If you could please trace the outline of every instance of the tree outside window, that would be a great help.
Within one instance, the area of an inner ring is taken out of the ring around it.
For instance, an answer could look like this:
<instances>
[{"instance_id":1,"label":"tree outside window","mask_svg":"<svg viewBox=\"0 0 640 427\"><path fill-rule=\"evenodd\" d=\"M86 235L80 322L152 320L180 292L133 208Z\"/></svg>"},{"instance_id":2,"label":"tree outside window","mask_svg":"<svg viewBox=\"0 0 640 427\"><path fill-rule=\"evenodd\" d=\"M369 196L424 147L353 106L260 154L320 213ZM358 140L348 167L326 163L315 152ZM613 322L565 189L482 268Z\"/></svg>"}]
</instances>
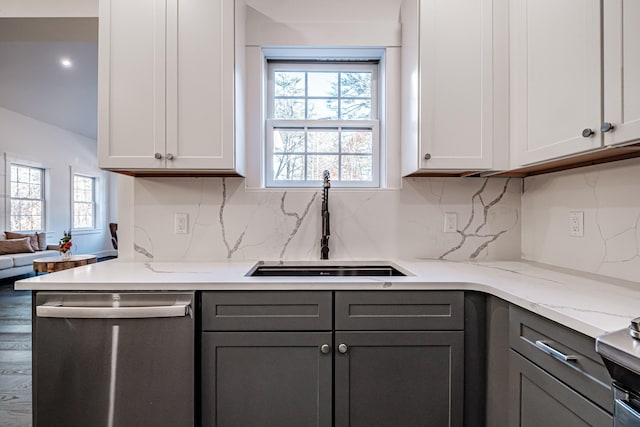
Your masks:
<instances>
[{"instance_id":1,"label":"tree outside window","mask_svg":"<svg viewBox=\"0 0 640 427\"><path fill-rule=\"evenodd\" d=\"M24 165L11 163L10 168L10 231L43 231L45 224L45 214L44 185L45 171L41 168Z\"/></svg>"},{"instance_id":2,"label":"tree outside window","mask_svg":"<svg viewBox=\"0 0 640 427\"><path fill-rule=\"evenodd\" d=\"M95 228L95 184L96 178L94 177L77 174L73 174L73 229L91 229Z\"/></svg>"},{"instance_id":3,"label":"tree outside window","mask_svg":"<svg viewBox=\"0 0 640 427\"><path fill-rule=\"evenodd\" d=\"M378 158L379 144L377 112L377 63L276 63L270 64L270 118L267 122L267 185L272 186L312 186L322 179L322 172L329 169L333 183L345 186L366 186L373 187L378 185Z\"/></svg>"}]
</instances>

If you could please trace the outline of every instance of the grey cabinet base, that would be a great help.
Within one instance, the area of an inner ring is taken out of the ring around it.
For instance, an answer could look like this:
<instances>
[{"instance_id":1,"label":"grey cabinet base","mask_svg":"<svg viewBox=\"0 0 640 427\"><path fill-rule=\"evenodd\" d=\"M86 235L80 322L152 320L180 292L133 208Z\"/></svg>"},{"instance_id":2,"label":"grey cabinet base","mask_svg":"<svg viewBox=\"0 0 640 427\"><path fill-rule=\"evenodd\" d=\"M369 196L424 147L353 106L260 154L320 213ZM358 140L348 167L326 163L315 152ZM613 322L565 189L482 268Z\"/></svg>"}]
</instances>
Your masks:
<instances>
[{"instance_id":1,"label":"grey cabinet base","mask_svg":"<svg viewBox=\"0 0 640 427\"><path fill-rule=\"evenodd\" d=\"M464 405L463 393L464 379L464 331L388 332L339 332L335 333L336 345L347 344L347 353L335 353L335 426L365 427L374 426L462 426Z\"/></svg>"},{"instance_id":2,"label":"grey cabinet base","mask_svg":"<svg viewBox=\"0 0 640 427\"><path fill-rule=\"evenodd\" d=\"M570 427L575 426L611 427L613 423L611 415L537 366L511 350L510 355L509 385L510 396L509 409L509 425L523 427L556 426Z\"/></svg>"},{"instance_id":3,"label":"grey cabinet base","mask_svg":"<svg viewBox=\"0 0 640 427\"><path fill-rule=\"evenodd\" d=\"M202 336L202 425L210 427L233 426L331 426L332 414L332 353L322 353L320 349L323 344L331 344L333 335L329 332L204 332Z\"/></svg>"}]
</instances>

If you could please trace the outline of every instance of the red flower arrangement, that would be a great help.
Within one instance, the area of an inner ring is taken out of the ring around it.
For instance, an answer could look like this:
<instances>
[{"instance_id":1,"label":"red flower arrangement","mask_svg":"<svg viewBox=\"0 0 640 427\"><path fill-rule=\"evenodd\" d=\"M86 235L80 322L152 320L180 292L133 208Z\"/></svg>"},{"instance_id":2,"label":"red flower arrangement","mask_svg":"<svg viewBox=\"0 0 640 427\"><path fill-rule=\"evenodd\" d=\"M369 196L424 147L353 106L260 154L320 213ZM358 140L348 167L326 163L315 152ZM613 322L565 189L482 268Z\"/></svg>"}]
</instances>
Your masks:
<instances>
[{"instance_id":1,"label":"red flower arrangement","mask_svg":"<svg viewBox=\"0 0 640 427\"><path fill-rule=\"evenodd\" d=\"M64 237L60 239L58 247L58 251L65 253L69 251L73 245L71 240L72 236L70 230L69 232L65 231L64 233Z\"/></svg>"}]
</instances>

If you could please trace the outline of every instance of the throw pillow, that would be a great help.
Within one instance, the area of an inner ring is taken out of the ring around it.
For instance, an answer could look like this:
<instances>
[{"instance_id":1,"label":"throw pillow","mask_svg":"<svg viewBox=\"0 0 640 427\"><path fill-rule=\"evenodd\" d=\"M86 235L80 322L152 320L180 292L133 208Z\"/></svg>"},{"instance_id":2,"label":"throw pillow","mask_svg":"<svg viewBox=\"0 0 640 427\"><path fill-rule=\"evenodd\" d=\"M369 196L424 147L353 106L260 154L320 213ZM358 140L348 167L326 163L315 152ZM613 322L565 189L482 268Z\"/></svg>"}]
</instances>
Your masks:
<instances>
[{"instance_id":1,"label":"throw pillow","mask_svg":"<svg viewBox=\"0 0 640 427\"><path fill-rule=\"evenodd\" d=\"M42 232L43 233L35 233L38 239L38 244L39 248L35 250L39 250L42 251L47 249L46 237L46 233Z\"/></svg>"},{"instance_id":2,"label":"throw pillow","mask_svg":"<svg viewBox=\"0 0 640 427\"><path fill-rule=\"evenodd\" d=\"M0 255L12 254L17 253L29 253L35 252L30 243L30 237L23 238L2 240L0 242Z\"/></svg>"},{"instance_id":3,"label":"throw pillow","mask_svg":"<svg viewBox=\"0 0 640 427\"><path fill-rule=\"evenodd\" d=\"M8 240L18 239L25 238L29 238L31 247L35 250L41 250L38 237L36 234L27 234L5 231L5 234Z\"/></svg>"}]
</instances>

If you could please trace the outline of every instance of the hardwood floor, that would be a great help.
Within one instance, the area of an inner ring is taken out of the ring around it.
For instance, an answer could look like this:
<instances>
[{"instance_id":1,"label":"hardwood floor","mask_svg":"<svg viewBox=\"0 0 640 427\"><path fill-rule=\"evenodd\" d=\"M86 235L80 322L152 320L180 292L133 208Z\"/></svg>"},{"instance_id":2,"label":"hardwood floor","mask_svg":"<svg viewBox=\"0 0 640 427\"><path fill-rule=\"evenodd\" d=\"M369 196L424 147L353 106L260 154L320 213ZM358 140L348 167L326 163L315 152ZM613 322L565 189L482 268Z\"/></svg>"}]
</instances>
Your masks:
<instances>
[{"instance_id":1,"label":"hardwood floor","mask_svg":"<svg viewBox=\"0 0 640 427\"><path fill-rule=\"evenodd\" d=\"M32 426L32 373L31 354L32 346L31 291L15 291L13 287L16 280L32 276L33 273L8 279L0 279L0 427L21 427ZM105 257L97 259L98 263L115 257Z\"/></svg>"},{"instance_id":2,"label":"hardwood floor","mask_svg":"<svg viewBox=\"0 0 640 427\"><path fill-rule=\"evenodd\" d=\"M13 290L14 279L0 280L0 426L7 427L20 427L32 425L31 407L32 399L31 330L31 291L17 291Z\"/></svg>"}]
</instances>

